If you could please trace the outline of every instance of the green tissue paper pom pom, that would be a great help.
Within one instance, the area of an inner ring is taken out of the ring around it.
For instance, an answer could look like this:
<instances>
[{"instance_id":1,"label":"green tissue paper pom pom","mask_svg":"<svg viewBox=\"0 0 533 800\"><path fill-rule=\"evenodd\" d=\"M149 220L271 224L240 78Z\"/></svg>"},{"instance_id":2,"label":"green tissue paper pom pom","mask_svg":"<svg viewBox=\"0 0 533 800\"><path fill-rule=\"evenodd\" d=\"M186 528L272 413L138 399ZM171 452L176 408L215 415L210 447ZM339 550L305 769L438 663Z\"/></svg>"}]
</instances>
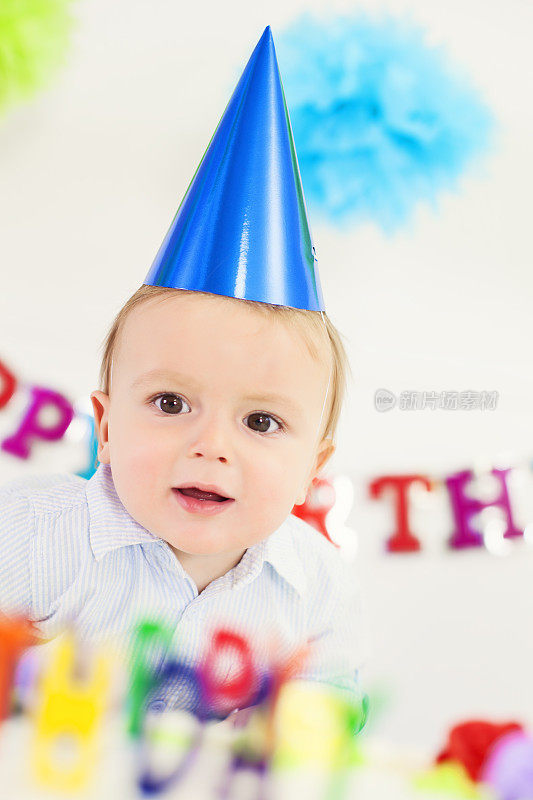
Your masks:
<instances>
[{"instance_id":1,"label":"green tissue paper pom pom","mask_svg":"<svg viewBox=\"0 0 533 800\"><path fill-rule=\"evenodd\" d=\"M71 0L0 0L0 113L4 112L6 107L17 101L29 98L46 83L49 76L55 69L63 64L73 20L70 13Z\"/></svg>"}]
</instances>

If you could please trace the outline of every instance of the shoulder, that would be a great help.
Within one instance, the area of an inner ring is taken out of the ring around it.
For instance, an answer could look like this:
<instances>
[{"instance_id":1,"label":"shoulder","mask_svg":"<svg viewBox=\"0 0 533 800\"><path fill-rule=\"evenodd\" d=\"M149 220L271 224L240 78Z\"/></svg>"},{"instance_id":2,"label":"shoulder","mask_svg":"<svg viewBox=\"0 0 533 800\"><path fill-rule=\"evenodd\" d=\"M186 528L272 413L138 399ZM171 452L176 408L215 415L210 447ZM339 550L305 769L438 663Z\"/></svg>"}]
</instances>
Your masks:
<instances>
[{"instance_id":1,"label":"shoulder","mask_svg":"<svg viewBox=\"0 0 533 800\"><path fill-rule=\"evenodd\" d=\"M3 523L0 532L0 589L0 607L26 609L38 618L45 616L55 595L72 582L79 569L88 536L88 518L85 479L70 473L60 473L47 475L33 475L15 479L0 486L0 517Z\"/></svg>"},{"instance_id":2,"label":"shoulder","mask_svg":"<svg viewBox=\"0 0 533 800\"><path fill-rule=\"evenodd\" d=\"M327 630L338 638L333 649L357 652L360 656L361 591L356 562L347 560L344 554L322 534L312 526L294 515L290 515L289 525L292 531L295 543L304 562L308 580L309 603L312 610L310 615L311 625L315 625L318 630Z\"/></svg>"},{"instance_id":3,"label":"shoulder","mask_svg":"<svg viewBox=\"0 0 533 800\"><path fill-rule=\"evenodd\" d=\"M290 546L283 548L284 558L291 559L292 571L304 576L303 581L308 602L313 607L330 607L336 604L343 606L352 602L352 597L357 590L355 573L353 564L348 563L337 547L313 526L290 513L277 534L287 539Z\"/></svg>"},{"instance_id":4,"label":"shoulder","mask_svg":"<svg viewBox=\"0 0 533 800\"><path fill-rule=\"evenodd\" d=\"M313 570L324 578L329 577L333 579L345 570L345 561L341 556L337 547L329 541L326 537L310 524L290 513L286 521L287 528L290 532L297 555L307 571Z\"/></svg>"},{"instance_id":5,"label":"shoulder","mask_svg":"<svg viewBox=\"0 0 533 800\"><path fill-rule=\"evenodd\" d=\"M86 502L85 488L87 481L79 476L68 473L55 473L57 474L24 476L0 485L0 507L17 502L25 502L30 505L36 513L44 513L57 511L72 506L73 504Z\"/></svg>"}]
</instances>

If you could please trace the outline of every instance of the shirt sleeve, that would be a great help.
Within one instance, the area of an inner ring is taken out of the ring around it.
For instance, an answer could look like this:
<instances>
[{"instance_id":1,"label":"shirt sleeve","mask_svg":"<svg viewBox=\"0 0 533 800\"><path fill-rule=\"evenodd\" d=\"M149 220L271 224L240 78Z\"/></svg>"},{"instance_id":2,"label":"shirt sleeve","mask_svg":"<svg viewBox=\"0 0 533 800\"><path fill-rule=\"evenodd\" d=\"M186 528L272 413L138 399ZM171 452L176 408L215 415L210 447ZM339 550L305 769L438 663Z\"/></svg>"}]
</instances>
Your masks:
<instances>
[{"instance_id":1,"label":"shirt sleeve","mask_svg":"<svg viewBox=\"0 0 533 800\"><path fill-rule=\"evenodd\" d=\"M32 607L31 594L31 552L34 529L34 516L30 500L18 492L0 488L0 610L6 614L24 614L31 616Z\"/></svg>"},{"instance_id":2,"label":"shirt sleeve","mask_svg":"<svg viewBox=\"0 0 533 800\"><path fill-rule=\"evenodd\" d=\"M329 567L316 578L321 585L318 589L311 608L312 631L307 641L310 647L310 651L301 671L294 678L300 680L316 680L336 687L344 694L355 701L362 701L362 696L359 675L363 659L363 652L360 619L360 600L354 566L347 563L337 552L333 551Z\"/></svg>"}]
</instances>

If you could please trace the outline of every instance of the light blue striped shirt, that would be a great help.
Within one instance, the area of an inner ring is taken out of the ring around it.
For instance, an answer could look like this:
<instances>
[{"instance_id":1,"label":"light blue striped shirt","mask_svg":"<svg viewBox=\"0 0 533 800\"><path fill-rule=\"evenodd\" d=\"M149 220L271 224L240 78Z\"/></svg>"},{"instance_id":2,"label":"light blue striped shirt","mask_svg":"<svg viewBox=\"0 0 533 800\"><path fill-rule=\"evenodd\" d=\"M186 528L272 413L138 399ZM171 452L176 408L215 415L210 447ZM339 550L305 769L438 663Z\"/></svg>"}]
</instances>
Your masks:
<instances>
[{"instance_id":1,"label":"light blue striped shirt","mask_svg":"<svg viewBox=\"0 0 533 800\"><path fill-rule=\"evenodd\" d=\"M95 642L108 637L128 644L134 627L142 616L160 620L171 626L173 651L182 663L198 664L216 626L223 625L247 636L257 662L269 664L269 635L276 634L278 658L290 657L305 642L311 643L311 654L298 677L333 683L358 695L358 672L360 649L354 572L325 538L311 526L291 514L270 537L248 548L238 564L224 575L212 581L201 593L168 544L137 523L128 513L116 493L110 466L102 463L88 481L76 475L45 475L18 479L0 487L0 609L6 613L24 613L34 620L45 638L56 636L72 623L81 640ZM187 691L178 700L164 700L164 706L187 708Z\"/></svg>"}]
</instances>

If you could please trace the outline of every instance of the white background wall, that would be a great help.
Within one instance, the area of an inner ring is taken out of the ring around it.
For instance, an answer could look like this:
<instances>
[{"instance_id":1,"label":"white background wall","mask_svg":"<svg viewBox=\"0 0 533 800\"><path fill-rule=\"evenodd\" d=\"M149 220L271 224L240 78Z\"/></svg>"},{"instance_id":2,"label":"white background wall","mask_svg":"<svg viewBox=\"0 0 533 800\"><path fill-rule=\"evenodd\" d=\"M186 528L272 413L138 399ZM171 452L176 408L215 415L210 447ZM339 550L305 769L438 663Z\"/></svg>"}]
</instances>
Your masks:
<instances>
[{"instance_id":1,"label":"white background wall","mask_svg":"<svg viewBox=\"0 0 533 800\"><path fill-rule=\"evenodd\" d=\"M470 715L499 719L518 717L533 726L533 703L527 700L533 653L531 636L533 554L527 544L515 543L505 557L484 552L452 553L444 545L453 525L444 493L417 509L412 524L424 540L424 553L412 556L383 555L382 547L393 522L387 505L368 501L364 489L369 478L388 472L422 472L438 478L458 469L533 459L530 318L533 296L530 194L533 181L530 36L533 22L533 6L526 0L487 3L480 0L368 0L359 3L328 3L332 11L383 10L410 17L468 73L500 122L496 152L461 181L459 193L442 195L438 212L420 208L411 227L388 239L371 225L345 233L311 222L328 313L346 337L354 377L341 424L334 471L349 475L356 484L356 502L349 521L358 532L360 573L370 645L368 684L386 690L386 705L374 729L394 741L435 750L449 724ZM0 416L0 438L12 433L21 415L27 384L44 384L80 402L97 386L100 344L116 311L142 281L249 56L267 23L275 34L303 10L322 10L326 3L273 0L267 12L247 2L199 3L79 0L76 7L78 23L67 65L48 89L0 120L0 258L2 281L0 300L0 357L18 374L20 390ZM379 386L393 390L498 390L498 410L485 412L375 411L372 397ZM26 464L0 451L0 480L32 472L78 470L84 465L77 446L40 445ZM520 521L533 520L530 473L520 495Z\"/></svg>"}]
</instances>

